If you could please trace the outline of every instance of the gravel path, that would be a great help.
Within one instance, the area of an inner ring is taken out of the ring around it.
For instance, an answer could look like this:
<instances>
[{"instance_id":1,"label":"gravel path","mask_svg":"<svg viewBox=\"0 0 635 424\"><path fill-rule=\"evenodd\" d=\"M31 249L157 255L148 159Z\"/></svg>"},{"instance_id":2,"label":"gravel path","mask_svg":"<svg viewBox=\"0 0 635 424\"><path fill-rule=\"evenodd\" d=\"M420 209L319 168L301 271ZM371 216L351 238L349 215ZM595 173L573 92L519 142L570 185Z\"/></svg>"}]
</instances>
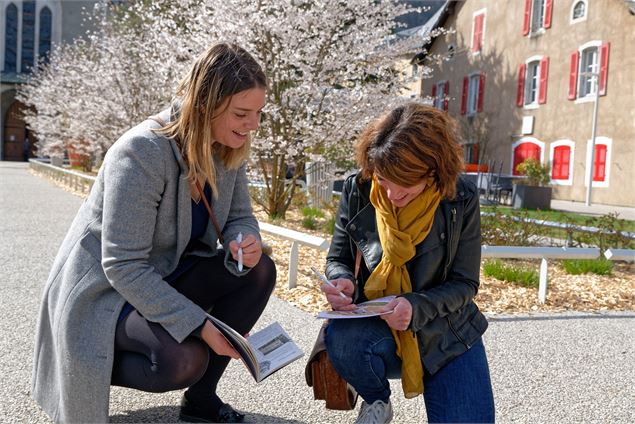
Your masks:
<instances>
[{"instance_id":1,"label":"gravel path","mask_svg":"<svg viewBox=\"0 0 635 424\"><path fill-rule=\"evenodd\" d=\"M635 376L634 361L635 312L615 312L600 314L570 313L492 317L485 339L489 357L499 422L530 423L592 422L635 423ZM29 396L34 329L41 289L58 247L82 200L29 173L25 164L0 161L0 307L3 312L0 328L0 422L45 423L50 421ZM304 360L299 360L257 385L238 361L232 362L219 390L224 400L240 410L248 411L247 419L251 422L290 423L327 423L352 422L357 412L328 412L321 402L313 401L310 389L305 385L303 375ZM111 391L111 422L177 422L179 393L151 394L113 387ZM302 311L277 298L272 298L258 326L278 320L307 354L320 324L311 314ZM424 415L421 399L404 401L398 384L394 384L395 423L421 422Z\"/></svg>"}]
</instances>

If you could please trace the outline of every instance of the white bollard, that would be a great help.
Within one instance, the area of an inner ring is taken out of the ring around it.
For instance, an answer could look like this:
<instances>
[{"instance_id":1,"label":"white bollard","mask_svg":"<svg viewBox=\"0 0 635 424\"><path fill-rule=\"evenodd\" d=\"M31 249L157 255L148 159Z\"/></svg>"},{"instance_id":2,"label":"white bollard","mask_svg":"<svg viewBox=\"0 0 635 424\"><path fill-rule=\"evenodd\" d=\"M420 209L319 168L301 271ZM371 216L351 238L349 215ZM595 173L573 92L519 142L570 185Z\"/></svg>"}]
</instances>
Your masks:
<instances>
[{"instance_id":1,"label":"white bollard","mask_svg":"<svg viewBox=\"0 0 635 424\"><path fill-rule=\"evenodd\" d=\"M548 277L548 270L546 257L541 259L540 271L539 284L538 295L539 303L544 304L546 300L547 287Z\"/></svg>"},{"instance_id":2,"label":"white bollard","mask_svg":"<svg viewBox=\"0 0 635 424\"><path fill-rule=\"evenodd\" d=\"M289 255L288 285L289 289L295 288L297 284L297 276L298 254L298 243L295 241L293 241L291 246L290 257Z\"/></svg>"}]
</instances>

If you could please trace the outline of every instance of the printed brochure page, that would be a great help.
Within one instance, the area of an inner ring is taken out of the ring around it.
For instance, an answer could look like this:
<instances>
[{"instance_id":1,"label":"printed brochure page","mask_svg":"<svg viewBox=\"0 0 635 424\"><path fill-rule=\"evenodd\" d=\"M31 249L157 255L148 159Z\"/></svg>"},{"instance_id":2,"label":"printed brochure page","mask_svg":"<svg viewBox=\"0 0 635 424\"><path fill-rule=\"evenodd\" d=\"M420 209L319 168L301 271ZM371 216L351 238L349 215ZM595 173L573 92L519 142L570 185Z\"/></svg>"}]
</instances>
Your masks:
<instances>
[{"instance_id":1,"label":"printed brochure page","mask_svg":"<svg viewBox=\"0 0 635 424\"><path fill-rule=\"evenodd\" d=\"M303 352L277 322L273 323L259 331L245 338L223 322L210 315L207 316L239 354L242 360L257 383L280 369L303 356Z\"/></svg>"},{"instance_id":2,"label":"printed brochure page","mask_svg":"<svg viewBox=\"0 0 635 424\"><path fill-rule=\"evenodd\" d=\"M395 295L379 298L358 304L356 309L348 311L322 311L318 313L317 318L326 319L340 319L363 318L392 313L393 310L381 312L382 309L396 297Z\"/></svg>"}]
</instances>

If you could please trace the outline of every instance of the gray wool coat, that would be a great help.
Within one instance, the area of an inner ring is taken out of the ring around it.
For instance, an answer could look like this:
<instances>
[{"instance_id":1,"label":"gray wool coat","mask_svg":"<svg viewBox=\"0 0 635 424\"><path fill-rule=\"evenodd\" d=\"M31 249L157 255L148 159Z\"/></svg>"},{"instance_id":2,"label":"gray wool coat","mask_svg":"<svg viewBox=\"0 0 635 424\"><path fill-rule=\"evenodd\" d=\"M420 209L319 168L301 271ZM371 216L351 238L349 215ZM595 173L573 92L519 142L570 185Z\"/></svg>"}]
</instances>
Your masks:
<instances>
[{"instance_id":1,"label":"gray wool coat","mask_svg":"<svg viewBox=\"0 0 635 424\"><path fill-rule=\"evenodd\" d=\"M174 270L190 239L191 227L191 195L186 166L174 142L149 130L159 126L156 122L147 120L126 132L108 151L90 194L79 210L60 248L43 291L35 343L32 395L55 422L107 422L116 325L123 305L127 300L149 321L161 324L176 341L181 342L205 321L206 312L162 280ZM244 164L240 169L229 170L216 160L218 196L211 205L227 244L240 233L258 235L259 229L251 207ZM218 255L215 226L209 224L202 240L209 248L195 253L200 256ZM239 273L226 245L225 266L238 276L249 271ZM166 110L160 114L167 121L170 113Z\"/></svg>"}]
</instances>

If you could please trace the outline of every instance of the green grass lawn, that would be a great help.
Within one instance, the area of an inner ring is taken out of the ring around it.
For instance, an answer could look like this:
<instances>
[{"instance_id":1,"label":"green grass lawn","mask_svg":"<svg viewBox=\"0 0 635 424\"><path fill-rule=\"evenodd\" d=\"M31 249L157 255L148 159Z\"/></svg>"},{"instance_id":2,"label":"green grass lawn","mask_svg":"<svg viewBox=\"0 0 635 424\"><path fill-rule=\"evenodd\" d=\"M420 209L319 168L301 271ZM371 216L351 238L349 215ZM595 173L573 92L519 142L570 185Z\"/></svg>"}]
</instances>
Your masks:
<instances>
[{"instance_id":1,"label":"green grass lawn","mask_svg":"<svg viewBox=\"0 0 635 424\"><path fill-rule=\"evenodd\" d=\"M571 212L567 212L551 210L547 211L529 210L523 210L523 213L527 213L527 216L532 219L558 222L563 223L568 223L580 226L593 226L588 222L594 218L594 217ZM493 212L497 211L505 215L512 215L513 211L515 211L512 207L504 206L493 207L491 206L481 206L481 212ZM620 219L616 220L621 224L624 231L635 232L635 221Z\"/></svg>"}]
</instances>

